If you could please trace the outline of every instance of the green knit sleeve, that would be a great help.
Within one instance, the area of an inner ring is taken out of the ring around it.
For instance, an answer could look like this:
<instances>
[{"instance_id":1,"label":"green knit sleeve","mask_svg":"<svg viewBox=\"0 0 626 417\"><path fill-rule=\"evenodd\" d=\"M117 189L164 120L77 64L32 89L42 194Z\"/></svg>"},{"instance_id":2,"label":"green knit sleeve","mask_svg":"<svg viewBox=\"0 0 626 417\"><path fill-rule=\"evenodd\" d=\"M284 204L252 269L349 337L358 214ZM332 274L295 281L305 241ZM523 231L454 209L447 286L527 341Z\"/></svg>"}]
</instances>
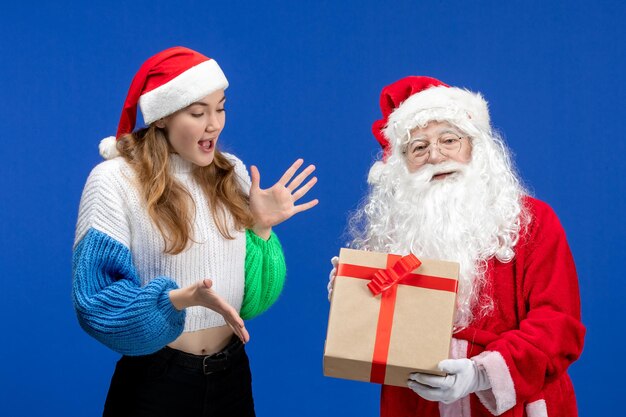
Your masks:
<instances>
[{"instance_id":1,"label":"green knit sleeve","mask_svg":"<svg viewBox=\"0 0 626 417\"><path fill-rule=\"evenodd\" d=\"M286 265L282 247L276 235L272 232L267 242L250 230L246 230L246 239L245 282L244 297L240 313L244 320L253 318L265 312L278 298L283 288L286 272Z\"/></svg>"}]
</instances>

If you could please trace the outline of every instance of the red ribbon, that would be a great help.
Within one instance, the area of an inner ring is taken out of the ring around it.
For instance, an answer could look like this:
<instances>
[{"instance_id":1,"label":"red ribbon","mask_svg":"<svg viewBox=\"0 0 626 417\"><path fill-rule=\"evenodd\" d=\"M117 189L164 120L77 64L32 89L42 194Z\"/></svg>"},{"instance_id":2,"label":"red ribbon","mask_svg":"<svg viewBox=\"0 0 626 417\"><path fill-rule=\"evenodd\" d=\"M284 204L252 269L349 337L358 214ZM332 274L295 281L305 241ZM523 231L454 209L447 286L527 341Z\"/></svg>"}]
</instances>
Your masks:
<instances>
[{"instance_id":1,"label":"red ribbon","mask_svg":"<svg viewBox=\"0 0 626 417\"><path fill-rule=\"evenodd\" d=\"M397 284L407 285L457 293L458 280L410 273L422 264L413 254L403 257L391 254L387 258L386 269L382 269L350 264L339 264L337 270L337 276L340 276L370 280L368 287L374 295L381 294L381 304L377 326L370 378L370 382L384 384L386 369L397 290Z\"/></svg>"},{"instance_id":2,"label":"red ribbon","mask_svg":"<svg viewBox=\"0 0 626 417\"><path fill-rule=\"evenodd\" d=\"M421 261L412 253L397 260L392 267L389 266L391 256L388 257L387 264L387 269L383 270L379 270L374 274L374 278L366 285L375 296L395 285L406 276L421 265Z\"/></svg>"}]
</instances>

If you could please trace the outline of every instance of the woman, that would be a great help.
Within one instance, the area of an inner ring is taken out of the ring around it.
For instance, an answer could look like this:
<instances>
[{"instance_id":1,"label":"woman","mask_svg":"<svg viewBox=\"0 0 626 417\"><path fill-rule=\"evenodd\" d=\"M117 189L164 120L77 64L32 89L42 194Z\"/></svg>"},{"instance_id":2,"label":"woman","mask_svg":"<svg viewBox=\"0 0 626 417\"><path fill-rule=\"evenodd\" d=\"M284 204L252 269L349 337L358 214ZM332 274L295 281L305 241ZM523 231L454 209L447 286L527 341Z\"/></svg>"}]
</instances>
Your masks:
<instances>
[{"instance_id":1,"label":"woman","mask_svg":"<svg viewBox=\"0 0 626 417\"><path fill-rule=\"evenodd\" d=\"M225 121L225 94L228 83L217 62L185 47L172 47L153 56L142 65L131 84L115 138L104 139L99 152L108 160L93 168L83 191L79 210L73 260L73 299L79 322L87 333L122 355L113 374L103 415L254 416L249 363L243 345L250 339L243 321L262 313L275 302L283 287L285 269L284 253L271 227L317 204L317 200L295 205L316 183L315 176L302 185L316 167L310 165L294 178L303 161L298 159L272 188L260 189L260 174L253 165L250 179L242 162L234 156L220 151L217 146ZM134 132L138 104L147 127Z\"/></svg>"}]
</instances>

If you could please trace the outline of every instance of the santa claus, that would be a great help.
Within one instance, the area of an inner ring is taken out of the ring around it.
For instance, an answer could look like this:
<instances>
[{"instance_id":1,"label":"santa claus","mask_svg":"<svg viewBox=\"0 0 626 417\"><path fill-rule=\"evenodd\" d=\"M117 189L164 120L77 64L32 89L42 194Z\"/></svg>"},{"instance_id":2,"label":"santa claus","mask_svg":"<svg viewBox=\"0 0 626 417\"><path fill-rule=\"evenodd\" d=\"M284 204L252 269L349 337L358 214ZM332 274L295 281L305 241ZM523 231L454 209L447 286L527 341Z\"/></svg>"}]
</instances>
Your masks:
<instances>
[{"instance_id":1,"label":"santa claus","mask_svg":"<svg viewBox=\"0 0 626 417\"><path fill-rule=\"evenodd\" d=\"M456 261L460 264L459 289L450 358L441 362L438 367L448 375L444 377L417 373L412 374L406 388L382 386L381 415L387 417L418 416L577 416L576 400L567 368L582 352L585 329L580 320L580 298L574 262L563 230L556 215L547 204L529 196L516 173L504 143L491 126L487 103L480 94L447 85L434 78L411 75L384 88L379 99L383 117L373 124L373 133L383 149L382 160L374 163L369 173L370 191L364 203L351 219L352 248ZM333 268L329 287L332 291Z\"/></svg>"}]
</instances>

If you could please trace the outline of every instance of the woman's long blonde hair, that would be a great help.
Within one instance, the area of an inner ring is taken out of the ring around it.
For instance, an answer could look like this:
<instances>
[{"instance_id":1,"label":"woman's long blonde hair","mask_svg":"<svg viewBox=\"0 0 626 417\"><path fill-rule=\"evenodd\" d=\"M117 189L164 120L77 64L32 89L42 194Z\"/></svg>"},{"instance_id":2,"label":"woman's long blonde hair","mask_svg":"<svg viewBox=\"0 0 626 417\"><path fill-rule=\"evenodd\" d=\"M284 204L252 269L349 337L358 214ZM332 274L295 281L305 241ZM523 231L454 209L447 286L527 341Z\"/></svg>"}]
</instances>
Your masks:
<instances>
[{"instance_id":1,"label":"woman's long blonde hair","mask_svg":"<svg viewBox=\"0 0 626 417\"><path fill-rule=\"evenodd\" d=\"M189 241L193 240L192 233L195 214L195 204L189 191L169 173L169 154L173 151L163 131L154 124L124 136L118 141L117 147L120 153L136 172L142 194L146 202L149 215L159 230L165 241L165 253L179 254L186 248ZM253 227L253 218L249 208L249 199L240 187L236 178L233 164L215 148L214 161L206 167L195 167L193 175L207 197L215 223L224 238L233 239L226 214L230 212L236 230Z\"/></svg>"}]
</instances>

